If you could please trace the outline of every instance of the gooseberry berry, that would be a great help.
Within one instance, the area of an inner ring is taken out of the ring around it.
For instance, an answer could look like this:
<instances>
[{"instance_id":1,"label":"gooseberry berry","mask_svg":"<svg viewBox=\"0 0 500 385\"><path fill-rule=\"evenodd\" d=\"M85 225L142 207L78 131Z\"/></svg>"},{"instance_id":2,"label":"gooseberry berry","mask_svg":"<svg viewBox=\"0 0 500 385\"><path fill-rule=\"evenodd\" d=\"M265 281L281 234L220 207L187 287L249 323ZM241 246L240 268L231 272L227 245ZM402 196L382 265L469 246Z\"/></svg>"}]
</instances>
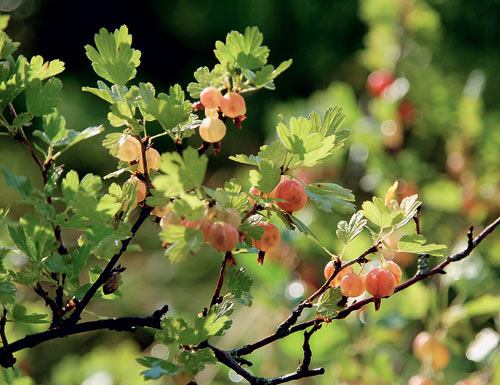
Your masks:
<instances>
[{"instance_id":1,"label":"gooseberry berry","mask_svg":"<svg viewBox=\"0 0 500 385\"><path fill-rule=\"evenodd\" d=\"M397 284L401 281L402 275L402 271L398 264L392 261L386 261L386 266L388 270L392 273L394 278L395 284Z\"/></svg>"},{"instance_id":2,"label":"gooseberry berry","mask_svg":"<svg viewBox=\"0 0 500 385\"><path fill-rule=\"evenodd\" d=\"M420 361L425 362L429 360L434 370L440 370L446 367L450 360L450 354L448 348L433 335L425 331L418 334L415 338L413 344L413 350L415 355Z\"/></svg>"},{"instance_id":3,"label":"gooseberry berry","mask_svg":"<svg viewBox=\"0 0 500 385\"><path fill-rule=\"evenodd\" d=\"M339 272L335 277L330 284L331 285L329 286L334 288L340 286L341 281L344 276L348 274L353 273L352 266L347 266L349 267L344 268L341 270ZM324 275L326 280L327 280L331 277L335 270L335 266L333 261L329 261L325 266L324 271ZM342 265L346 263L346 261L342 261L341 263Z\"/></svg>"},{"instance_id":4,"label":"gooseberry berry","mask_svg":"<svg viewBox=\"0 0 500 385\"><path fill-rule=\"evenodd\" d=\"M378 70L373 72L368 76L367 83L367 89L369 93L373 96L377 97L381 95L384 90L391 84L393 83L394 79L393 75L389 72L384 70Z\"/></svg>"},{"instance_id":5,"label":"gooseberry berry","mask_svg":"<svg viewBox=\"0 0 500 385\"><path fill-rule=\"evenodd\" d=\"M223 99L221 92L216 88L212 86L206 88L201 92L200 97L200 102L206 107L211 109L216 108L220 106L222 102L222 97Z\"/></svg>"},{"instance_id":6,"label":"gooseberry berry","mask_svg":"<svg viewBox=\"0 0 500 385\"><path fill-rule=\"evenodd\" d=\"M363 279L358 275L354 273L345 274L341 280L340 287L342 295L348 297L357 297L361 295L365 290L364 283Z\"/></svg>"},{"instance_id":7,"label":"gooseberry berry","mask_svg":"<svg viewBox=\"0 0 500 385\"><path fill-rule=\"evenodd\" d=\"M237 229L232 225L226 222L215 222L210 228L208 232L208 241L215 250L222 252L228 252L234 249L238 243L239 239L239 233Z\"/></svg>"},{"instance_id":8,"label":"gooseberry berry","mask_svg":"<svg viewBox=\"0 0 500 385\"><path fill-rule=\"evenodd\" d=\"M118 143L118 152L117 157L122 161L130 162L138 158L141 153L141 143L135 138L129 135L126 135L121 137Z\"/></svg>"},{"instance_id":9,"label":"gooseberry berry","mask_svg":"<svg viewBox=\"0 0 500 385\"><path fill-rule=\"evenodd\" d=\"M279 229L274 225L268 222L261 222L256 225L263 227L264 231L261 239L252 239L253 246L259 250L265 252L270 251L276 248L279 244L281 239L281 235Z\"/></svg>"},{"instance_id":10,"label":"gooseberry berry","mask_svg":"<svg viewBox=\"0 0 500 385\"><path fill-rule=\"evenodd\" d=\"M179 216L172 212L168 212L162 216L160 222L160 226L163 230L167 228L170 225L179 225L181 224L181 220Z\"/></svg>"},{"instance_id":11,"label":"gooseberry berry","mask_svg":"<svg viewBox=\"0 0 500 385\"><path fill-rule=\"evenodd\" d=\"M226 132L226 128L225 124L221 120L217 118L207 117L202 122L199 128L199 133L201 138L205 141L211 143L218 142L225 136Z\"/></svg>"},{"instance_id":12,"label":"gooseberry berry","mask_svg":"<svg viewBox=\"0 0 500 385\"><path fill-rule=\"evenodd\" d=\"M368 273L365 279L365 286L366 290L376 298L380 298L392 295L394 291L395 286L395 282L393 274L390 271L379 268L375 268Z\"/></svg>"},{"instance_id":13,"label":"gooseberry berry","mask_svg":"<svg viewBox=\"0 0 500 385\"><path fill-rule=\"evenodd\" d=\"M246 106L244 98L240 94L233 92L228 92L223 98L220 106L222 111L224 115L230 118L235 118L242 115L246 114Z\"/></svg>"},{"instance_id":14,"label":"gooseberry berry","mask_svg":"<svg viewBox=\"0 0 500 385\"><path fill-rule=\"evenodd\" d=\"M155 149L151 147L151 148L146 149L145 154L148 170L151 169L158 170L161 160L161 156L159 152ZM144 168L142 160L142 157L140 157L139 162L139 172L140 170L143 174L144 172Z\"/></svg>"},{"instance_id":15,"label":"gooseberry berry","mask_svg":"<svg viewBox=\"0 0 500 385\"><path fill-rule=\"evenodd\" d=\"M304 186L300 182L286 178L281 181L271 194L273 198L284 199L287 202L277 202L277 205L284 210L291 213L299 210L303 208L307 201L307 197Z\"/></svg>"}]
</instances>

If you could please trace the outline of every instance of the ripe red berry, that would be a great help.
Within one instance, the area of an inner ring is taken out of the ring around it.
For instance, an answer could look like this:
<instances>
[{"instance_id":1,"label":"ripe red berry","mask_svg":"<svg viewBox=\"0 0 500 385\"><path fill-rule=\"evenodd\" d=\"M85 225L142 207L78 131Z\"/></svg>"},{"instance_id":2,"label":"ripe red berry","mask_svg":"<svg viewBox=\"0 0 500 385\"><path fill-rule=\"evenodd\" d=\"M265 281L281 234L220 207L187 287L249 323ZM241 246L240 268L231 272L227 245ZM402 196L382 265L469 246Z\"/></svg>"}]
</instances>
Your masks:
<instances>
[{"instance_id":1,"label":"ripe red berry","mask_svg":"<svg viewBox=\"0 0 500 385\"><path fill-rule=\"evenodd\" d=\"M345 274L341 280L340 287L342 294L347 297L358 297L363 293L365 289L364 280L358 275L354 273Z\"/></svg>"},{"instance_id":2,"label":"ripe red berry","mask_svg":"<svg viewBox=\"0 0 500 385\"><path fill-rule=\"evenodd\" d=\"M215 222L210 228L208 232L208 241L215 250L222 252L228 252L234 249L238 243L239 239L239 233L237 229L229 223L223 222Z\"/></svg>"},{"instance_id":3,"label":"ripe red berry","mask_svg":"<svg viewBox=\"0 0 500 385\"><path fill-rule=\"evenodd\" d=\"M401 281L402 275L402 271L398 264L392 261L386 261L386 266L388 270L392 273L395 281L395 284L397 284Z\"/></svg>"},{"instance_id":4,"label":"ripe red berry","mask_svg":"<svg viewBox=\"0 0 500 385\"><path fill-rule=\"evenodd\" d=\"M303 208L307 201L307 197L304 185L297 181L286 178L282 179L282 180L274 190L271 194L271 197L285 200L287 202L277 202L277 205L284 210L291 213L299 210Z\"/></svg>"},{"instance_id":5,"label":"ripe red berry","mask_svg":"<svg viewBox=\"0 0 500 385\"><path fill-rule=\"evenodd\" d=\"M375 97L379 97L386 88L394 81L394 77L390 72L382 70L378 70L373 72L368 76L367 85L367 89L370 94Z\"/></svg>"},{"instance_id":6,"label":"ripe red berry","mask_svg":"<svg viewBox=\"0 0 500 385\"><path fill-rule=\"evenodd\" d=\"M365 280L365 286L366 290L376 298L380 298L392 295L394 291L395 286L395 282L393 274L387 270L376 268L368 273Z\"/></svg>"},{"instance_id":7,"label":"ripe red berry","mask_svg":"<svg viewBox=\"0 0 500 385\"><path fill-rule=\"evenodd\" d=\"M223 209L218 212L216 217L218 221L221 221L229 223L235 227L236 228L238 228L241 224L241 219L242 219L240 214L239 211L233 208L227 208Z\"/></svg>"},{"instance_id":8,"label":"ripe red berry","mask_svg":"<svg viewBox=\"0 0 500 385\"><path fill-rule=\"evenodd\" d=\"M200 102L206 107L210 109L216 108L220 106L222 102L222 97L223 99L221 92L216 88L211 86L206 88L201 92L200 97Z\"/></svg>"},{"instance_id":9,"label":"ripe red berry","mask_svg":"<svg viewBox=\"0 0 500 385\"><path fill-rule=\"evenodd\" d=\"M201 138L205 141L211 143L219 142L225 136L226 132L226 128L225 124L221 120L217 118L207 117L202 122L199 128L199 133Z\"/></svg>"},{"instance_id":10,"label":"ripe red berry","mask_svg":"<svg viewBox=\"0 0 500 385\"><path fill-rule=\"evenodd\" d=\"M230 118L235 118L242 115L246 114L246 106L244 98L239 94L234 92L228 92L223 98L221 104L221 109L224 115Z\"/></svg>"},{"instance_id":11,"label":"ripe red berry","mask_svg":"<svg viewBox=\"0 0 500 385\"><path fill-rule=\"evenodd\" d=\"M330 284L331 285L329 286L334 288L340 286L341 281L344 276L348 274L353 273L352 267L348 265L348 267L342 269L335 277ZM335 266L333 261L329 261L325 266L324 271L324 275L326 280L328 280L334 272L335 270ZM342 261L342 265L343 265L347 262L346 261Z\"/></svg>"},{"instance_id":12,"label":"ripe red berry","mask_svg":"<svg viewBox=\"0 0 500 385\"><path fill-rule=\"evenodd\" d=\"M141 144L139 140L129 135L125 135L119 140L118 145L118 153L117 155L120 160L128 162L135 160L140 156L141 152Z\"/></svg>"},{"instance_id":13,"label":"ripe red berry","mask_svg":"<svg viewBox=\"0 0 500 385\"><path fill-rule=\"evenodd\" d=\"M172 212L168 212L162 216L160 222L160 226L163 230L167 228L170 225L179 225L181 224L181 220L179 216Z\"/></svg>"},{"instance_id":14,"label":"ripe red berry","mask_svg":"<svg viewBox=\"0 0 500 385\"><path fill-rule=\"evenodd\" d=\"M264 228L264 232L260 240L252 239L253 246L259 250L264 252L270 251L274 249L278 246L280 242L281 236L280 232L276 226L268 222L261 222L256 226L261 226Z\"/></svg>"}]
</instances>

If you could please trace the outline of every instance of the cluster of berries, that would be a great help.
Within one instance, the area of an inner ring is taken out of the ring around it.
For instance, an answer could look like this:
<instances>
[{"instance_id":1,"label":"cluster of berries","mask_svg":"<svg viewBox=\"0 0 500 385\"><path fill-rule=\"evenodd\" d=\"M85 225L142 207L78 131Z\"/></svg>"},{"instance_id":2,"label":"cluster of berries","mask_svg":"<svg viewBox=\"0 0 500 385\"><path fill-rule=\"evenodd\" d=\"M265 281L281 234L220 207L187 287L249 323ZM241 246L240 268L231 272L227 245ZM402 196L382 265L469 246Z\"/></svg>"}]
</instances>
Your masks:
<instances>
[{"instance_id":1,"label":"cluster of berries","mask_svg":"<svg viewBox=\"0 0 500 385\"><path fill-rule=\"evenodd\" d=\"M219 111L221 111L224 116L230 118L236 118L245 114L246 112L246 106L244 98L239 93L233 92L229 92L222 96L222 93L216 87L207 87L200 93L200 102L205 108L205 113L206 117L202 122L199 128L200 137L205 141L210 143L219 142L226 135L226 125L219 117Z\"/></svg>"},{"instance_id":2,"label":"cluster of berries","mask_svg":"<svg viewBox=\"0 0 500 385\"><path fill-rule=\"evenodd\" d=\"M393 294L396 285L401 281L402 271L398 264L392 261L383 261L381 267L372 269L368 274L355 274L351 266L348 266L339 271L329 285L334 288L339 287L343 296L348 297L359 297L365 290L370 294L377 298L387 297ZM324 268L324 275L327 280L332 276L335 270L334 261L329 261ZM344 265L346 262L342 262Z\"/></svg>"}]
</instances>

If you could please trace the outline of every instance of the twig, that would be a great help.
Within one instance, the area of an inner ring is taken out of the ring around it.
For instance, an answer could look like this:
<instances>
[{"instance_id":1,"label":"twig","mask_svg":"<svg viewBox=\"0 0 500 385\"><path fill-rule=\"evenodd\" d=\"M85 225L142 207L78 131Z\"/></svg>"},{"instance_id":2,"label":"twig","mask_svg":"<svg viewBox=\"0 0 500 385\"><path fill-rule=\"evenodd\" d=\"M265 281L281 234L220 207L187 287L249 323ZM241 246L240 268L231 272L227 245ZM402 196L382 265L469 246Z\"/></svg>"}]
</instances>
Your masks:
<instances>
[{"instance_id":1,"label":"twig","mask_svg":"<svg viewBox=\"0 0 500 385\"><path fill-rule=\"evenodd\" d=\"M61 310L63 306L59 306L52 298L50 298L48 293L42 287L40 282L37 282L36 286L33 288L34 292L44 299L46 305L51 309L52 313L52 320L49 329L52 329L60 325L62 319L61 314Z\"/></svg>"},{"instance_id":2,"label":"twig","mask_svg":"<svg viewBox=\"0 0 500 385\"><path fill-rule=\"evenodd\" d=\"M208 150L211 144L210 142L203 141L199 148L196 150L198 150L198 154L201 155Z\"/></svg>"},{"instance_id":3,"label":"twig","mask_svg":"<svg viewBox=\"0 0 500 385\"><path fill-rule=\"evenodd\" d=\"M15 364L16 360L13 356L11 347L8 343L7 338L5 332L7 309L3 308L3 315L0 319L0 337L3 345L2 349L6 353L0 357L0 365L4 367L11 367Z\"/></svg>"},{"instance_id":4,"label":"twig","mask_svg":"<svg viewBox=\"0 0 500 385\"><path fill-rule=\"evenodd\" d=\"M414 284L435 274L444 274L444 268L450 263L462 260L466 257L477 247L480 242L486 238L496 227L500 225L500 217L498 217L479 234L476 238L472 239L472 229L469 230L468 237L469 241L467 247L462 251L448 257L434 268L426 272L419 275L417 274L395 288L394 294L401 291ZM303 322L297 325L280 328L278 326L278 331L252 344L245 345L230 352L232 354L240 356L249 354L258 349L296 332L304 330L316 324L325 322L324 318L315 318L315 319ZM377 300L379 298L371 297L354 303L338 313L338 314L330 320L339 319L344 319L352 312L360 309L364 306ZM361 256L341 266L344 268L348 266L361 257Z\"/></svg>"},{"instance_id":5,"label":"twig","mask_svg":"<svg viewBox=\"0 0 500 385\"><path fill-rule=\"evenodd\" d=\"M216 288L212 297L210 308L216 304L221 302L222 298L221 299L220 294L223 283L226 270L226 266L228 261L234 257L230 251L225 254L221 267L218 280L217 283Z\"/></svg>"},{"instance_id":6,"label":"twig","mask_svg":"<svg viewBox=\"0 0 500 385\"><path fill-rule=\"evenodd\" d=\"M105 283L114 267L122 255L126 250L133 237L153 209L152 207L146 207L141 210L140 215L132 227L131 232L132 235L128 238L122 241L122 245L119 251L113 256L97 279L85 294L81 301L77 303L73 312L63 323L66 326L75 325L80 319L81 314L100 287Z\"/></svg>"},{"instance_id":7,"label":"twig","mask_svg":"<svg viewBox=\"0 0 500 385\"><path fill-rule=\"evenodd\" d=\"M4 365L9 355L12 356L12 353L21 350L34 347L42 343L53 339L60 338L75 334L104 329L119 331L132 331L138 327L148 327L156 329L160 329L161 318L168 310L168 306L166 305L156 311L151 315L146 317L126 317L107 319L82 323L66 327L66 326L59 327L42 332L25 336L25 337L7 346L6 343L0 350L0 366L7 367L13 366Z\"/></svg>"}]
</instances>

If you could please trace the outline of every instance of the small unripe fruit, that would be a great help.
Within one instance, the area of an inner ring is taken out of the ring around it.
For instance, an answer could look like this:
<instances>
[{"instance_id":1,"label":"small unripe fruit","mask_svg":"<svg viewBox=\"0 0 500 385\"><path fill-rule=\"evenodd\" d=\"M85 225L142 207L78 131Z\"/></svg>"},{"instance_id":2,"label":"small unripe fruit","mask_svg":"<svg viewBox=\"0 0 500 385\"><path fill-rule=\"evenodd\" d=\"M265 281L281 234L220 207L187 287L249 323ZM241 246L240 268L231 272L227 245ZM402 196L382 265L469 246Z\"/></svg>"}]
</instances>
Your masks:
<instances>
[{"instance_id":1,"label":"small unripe fruit","mask_svg":"<svg viewBox=\"0 0 500 385\"><path fill-rule=\"evenodd\" d=\"M140 156L141 152L141 145L139 141L135 138L129 135L126 135L121 138L118 143L118 152L117 157L122 161L128 162L132 161L136 159Z\"/></svg>"},{"instance_id":2,"label":"small unripe fruit","mask_svg":"<svg viewBox=\"0 0 500 385\"><path fill-rule=\"evenodd\" d=\"M408 383L408 385L435 385L435 383L432 379L424 377L420 375L416 375L412 377L411 377Z\"/></svg>"},{"instance_id":3,"label":"small unripe fruit","mask_svg":"<svg viewBox=\"0 0 500 385\"><path fill-rule=\"evenodd\" d=\"M394 278L395 284L397 284L401 281L402 275L402 271L398 264L392 261L386 261L386 265L388 270L392 273Z\"/></svg>"},{"instance_id":4,"label":"small unripe fruit","mask_svg":"<svg viewBox=\"0 0 500 385\"><path fill-rule=\"evenodd\" d=\"M375 297L380 298L392 295L394 291L395 286L395 282L393 274L387 270L376 268L368 273L365 280L365 285L366 291Z\"/></svg>"},{"instance_id":5,"label":"small unripe fruit","mask_svg":"<svg viewBox=\"0 0 500 385\"><path fill-rule=\"evenodd\" d=\"M206 107L211 109L219 107L221 105L223 97L220 91L216 88L212 86L206 88L201 92L200 97L200 102Z\"/></svg>"},{"instance_id":6,"label":"small unripe fruit","mask_svg":"<svg viewBox=\"0 0 500 385\"><path fill-rule=\"evenodd\" d=\"M160 227L164 230L165 229L170 225L179 225L181 224L181 220L179 216L174 213L170 212L161 217L160 223Z\"/></svg>"},{"instance_id":7,"label":"small unripe fruit","mask_svg":"<svg viewBox=\"0 0 500 385\"><path fill-rule=\"evenodd\" d=\"M256 225L263 227L264 231L262 236L260 240L252 239L253 246L259 250L265 252L270 251L274 249L278 246L280 242L281 236L279 229L274 225L268 222L261 222Z\"/></svg>"},{"instance_id":8,"label":"small unripe fruit","mask_svg":"<svg viewBox=\"0 0 500 385\"><path fill-rule=\"evenodd\" d=\"M307 201L307 197L304 186L300 182L286 178L286 179L279 183L277 187L273 190L272 195L273 198L282 199L287 202L277 202L277 205L282 209L288 212L294 212L299 210L303 208Z\"/></svg>"},{"instance_id":9,"label":"small unripe fruit","mask_svg":"<svg viewBox=\"0 0 500 385\"><path fill-rule=\"evenodd\" d=\"M347 297L357 297L361 295L365 290L364 286L364 282L362 278L358 275L354 273L349 273L344 276L341 281L340 287L342 294Z\"/></svg>"},{"instance_id":10,"label":"small unripe fruit","mask_svg":"<svg viewBox=\"0 0 500 385\"><path fill-rule=\"evenodd\" d=\"M159 152L155 149L153 148L148 148L145 152L146 159L148 170L151 169L158 170L161 160L161 156ZM139 162L139 171L143 173L144 173L144 168L142 160L142 157L140 157Z\"/></svg>"},{"instance_id":11,"label":"small unripe fruit","mask_svg":"<svg viewBox=\"0 0 500 385\"><path fill-rule=\"evenodd\" d=\"M413 350L416 357L423 362L429 361L431 363L434 370L440 370L446 367L450 360L450 354L448 348L443 344L433 335L427 332L420 332L415 338L413 344Z\"/></svg>"},{"instance_id":12,"label":"small unripe fruit","mask_svg":"<svg viewBox=\"0 0 500 385\"><path fill-rule=\"evenodd\" d=\"M202 122L199 128L199 133L201 138L205 141L211 143L219 142L225 136L226 132L226 128L225 124L221 120L217 118L207 117Z\"/></svg>"},{"instance_id":13,"label":"small unripe fruit","mask_svg":"<svg viewBox=\"0 0 500 385\"><path fill-rule=\"evenodd\" d=\"M394 79L393 75L390 72L382 70L373 71L369 76L367 80L367 89L370 94L375 97L379 97L382 93L389 85L393 83Z\"/></svg>"},{"instance_id":14,"label":"small unripe fruit","mask_svg":"<svg viewBox=\"0 0 500 385\"><path fill-rule=\"evenodd\" d=\"M225 253L234 249L238 243L240 235L233 225L225 222L215 222L210 228L208 235L208 241L212 246L215 250L224 252Z\"/></svg>"},{"instance_id":15,"label":"small unripe fruit","mask_svg":"<svg viewBox=\"0 0 500 385\"><path fill-rule=\"evenodd\" d=\"M246 114L246 106L244 98L240 94L232 92L228 92L223 98L221 104L221 109L224 115L230 118L235 118L242 115Z\"/></svg>"},{"instance_id":16,"label":"small unripe fruit","mask_svg":"<svg viewBox=\"0 0 500 385\"><path fill-rule=\"evenodd\" d=\"M334 288L340 286L341 280L348 274L353 273L353 270L351 266L347 266L349 267L344 268L341 270L339 272L335 277L330 284L331 285L329 286ZM325 266L324 271L324 275L326 280L327 280L331 277L335 270L335 266L333 261L329 261ZM342 261L342 265L346 263L346 261Z\"/></svg>"}]
</instances>

